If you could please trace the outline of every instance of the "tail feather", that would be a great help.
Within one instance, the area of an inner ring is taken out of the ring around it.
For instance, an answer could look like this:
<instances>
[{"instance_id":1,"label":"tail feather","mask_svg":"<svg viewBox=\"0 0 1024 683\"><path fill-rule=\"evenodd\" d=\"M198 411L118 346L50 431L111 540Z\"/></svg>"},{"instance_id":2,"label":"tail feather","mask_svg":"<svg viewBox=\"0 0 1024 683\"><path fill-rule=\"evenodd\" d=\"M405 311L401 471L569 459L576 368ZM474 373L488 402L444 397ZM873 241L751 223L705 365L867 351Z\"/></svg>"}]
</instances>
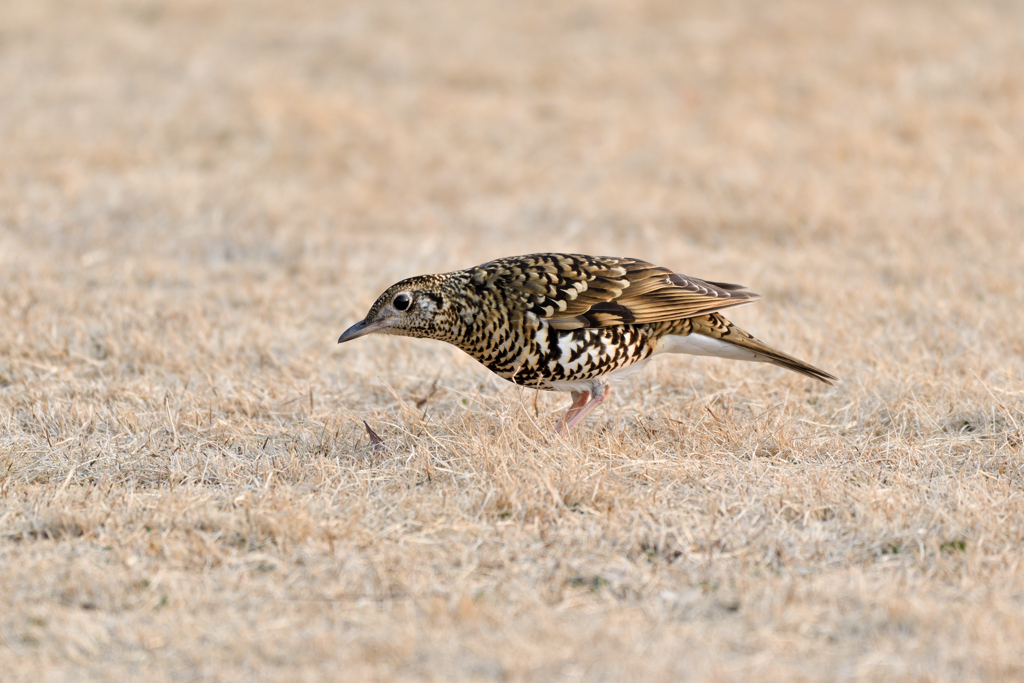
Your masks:
<instances>
[{"instance_id":1,"label":"tail feather","mask_svg":"<svg viewBox=\"0 0 1024 683\"><path fill-rule=\"evenodd\" d=\"M679 331L671 330L661 344L659 351L684 353L772 363L831 385L839 379L833 375L780 351L773 349L729 321L718 313L681 320L676 323L683 326Z\"/></svg>"},{"instance_id":2,"label":"tail feather","mask_svg":"<svg viewBox=\"0 0 1024 683\"><path fill-rule=\"evenodd\" d=\"M694 320L694 332L720 339L733 345L750 351L761 357L757 359L769 362L831 385L839 378L783 352L773 349L718 314L712 314Z\"/></svg>"}]
</instances>

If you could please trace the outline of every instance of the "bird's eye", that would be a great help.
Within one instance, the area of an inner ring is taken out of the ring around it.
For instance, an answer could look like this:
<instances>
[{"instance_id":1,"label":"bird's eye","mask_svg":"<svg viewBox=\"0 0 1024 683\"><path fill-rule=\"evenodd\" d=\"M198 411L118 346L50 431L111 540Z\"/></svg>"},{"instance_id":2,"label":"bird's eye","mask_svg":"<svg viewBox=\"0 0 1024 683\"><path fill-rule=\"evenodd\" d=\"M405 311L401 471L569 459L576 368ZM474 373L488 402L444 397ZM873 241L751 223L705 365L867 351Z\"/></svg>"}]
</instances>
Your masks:
<instances>
[{"instance_id":1,"label":"bird's eye","mask_svg":"<svg viewBox=\"0 0 1024 683\"><path fill-rule=\"evenodd\" d=\"M393 304L392 304L395 309L399 311L404 311L408 309L411 303L411 296L407 293L400 293L394 297Z\"/></svg>"}]
</instances>

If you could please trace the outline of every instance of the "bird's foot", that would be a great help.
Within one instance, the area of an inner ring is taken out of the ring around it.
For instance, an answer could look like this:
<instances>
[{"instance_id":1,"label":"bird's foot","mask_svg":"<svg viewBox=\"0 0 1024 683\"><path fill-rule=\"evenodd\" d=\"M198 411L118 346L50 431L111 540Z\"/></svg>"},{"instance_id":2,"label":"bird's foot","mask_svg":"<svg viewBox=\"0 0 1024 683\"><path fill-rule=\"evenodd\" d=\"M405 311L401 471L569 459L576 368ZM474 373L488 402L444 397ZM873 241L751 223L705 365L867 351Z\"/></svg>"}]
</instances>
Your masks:
<instances>
[{"instance_id":1,"label":"bird's foot","mask_svg":"<svg viewBox=\"0 0 1024 683\"><path fill-rule=\"evenodd\" d=\"M582 392L571 392L573 402L571 406L556 428L555 433L560 434L567 430L569 426L569 422L582 410L590 397L590 392L584 391Z\"/></svg>"},{"instance_id":2,"label":"bird's foot","mask_svg":"<svg viewBox=\"0 0 1024 683\"><path fill-rule=\"evenodd\" d=\"M610 393L610 384L606 381L599 381L596 388L600 393L586 391L582 392L572 392L573 403L556 429L556 434L562 434L568 431L583 419L593 410L607 399Z\"/></svg>"}]
</instances>

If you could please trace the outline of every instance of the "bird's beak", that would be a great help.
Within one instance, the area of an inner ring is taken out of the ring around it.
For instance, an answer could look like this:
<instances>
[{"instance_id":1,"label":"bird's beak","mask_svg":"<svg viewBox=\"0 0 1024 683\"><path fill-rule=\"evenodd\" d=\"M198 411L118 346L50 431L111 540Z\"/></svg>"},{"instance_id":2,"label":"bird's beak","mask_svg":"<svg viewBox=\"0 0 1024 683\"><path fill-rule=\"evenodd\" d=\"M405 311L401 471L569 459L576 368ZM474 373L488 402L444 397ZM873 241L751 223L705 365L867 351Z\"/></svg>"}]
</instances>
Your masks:
<instances>
[{"instance_id":1,"label":"bird's beak","mask_svg":"<svg viewBox=\"0 0 1024 683\"><path fill-rule=\"evenodd\" d=\"M338 344L349 341L380 330L388 326L389 319L386 318L369 323L365 320L359 322L347 329L338 339Z\"/></svg>"}]
</instances>

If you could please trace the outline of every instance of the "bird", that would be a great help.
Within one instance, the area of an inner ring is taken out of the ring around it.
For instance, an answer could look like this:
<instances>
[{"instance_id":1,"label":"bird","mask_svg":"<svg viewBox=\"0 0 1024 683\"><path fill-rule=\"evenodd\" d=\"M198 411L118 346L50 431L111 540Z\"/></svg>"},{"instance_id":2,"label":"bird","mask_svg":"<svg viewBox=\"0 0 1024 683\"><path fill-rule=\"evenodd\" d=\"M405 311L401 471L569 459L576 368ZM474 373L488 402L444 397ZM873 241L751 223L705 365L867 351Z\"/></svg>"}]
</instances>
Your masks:
<instances>
[{"instance_id":1,"label":"bird","mask_svg":"<svg viewBox=\"0 0 1024 683\"><path fill-rule=\"evenodd\" d=\"M373 304L364 318L350 327L337 339L339 344L374 333L440 340L460 348L495 374L518 385L543 390L569 392L573 402L555 430L559 435L572 429L610 396L611 383L634 374L655 356L667 352L771 363L831 385L838 377L766 345L725 318L721 311L763 298L740 285L697 279L639 259L556 253L539 253L496 259L464 270L411 277L390 286Z\"/></svg>"}]
</instances>

